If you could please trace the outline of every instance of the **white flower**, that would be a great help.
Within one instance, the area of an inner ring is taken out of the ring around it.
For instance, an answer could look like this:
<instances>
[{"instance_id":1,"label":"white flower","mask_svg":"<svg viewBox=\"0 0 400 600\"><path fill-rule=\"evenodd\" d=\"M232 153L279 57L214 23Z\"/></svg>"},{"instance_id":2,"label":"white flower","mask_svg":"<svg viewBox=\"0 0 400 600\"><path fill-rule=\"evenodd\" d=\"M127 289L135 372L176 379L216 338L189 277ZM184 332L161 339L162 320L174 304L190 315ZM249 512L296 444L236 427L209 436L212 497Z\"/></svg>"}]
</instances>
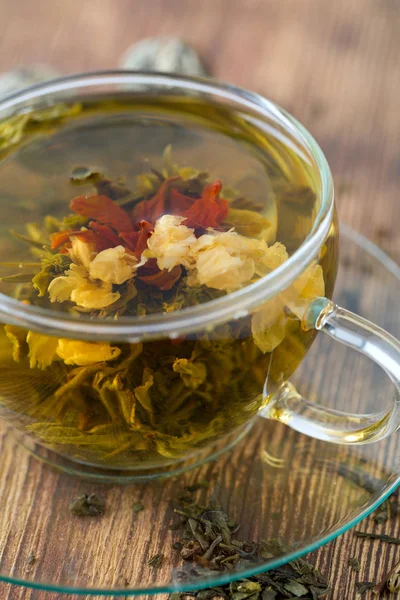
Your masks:
<instances>
[{"instance_id":1,"label":"white flower","mask_svg":"<svg viewBox=\"0 0 400 600\"><path fill-rule=\"evenodd\" d=\"M123 245L101 251L97 255L90 263L89 268L89 274L92 279L99 279L104 282L114 284L121 284L131 278L138 267L142 265L145 261L139 262L135 256L127 252Z\"/></svg>"},{"instance_id":2,"label":"white flower","mask_svg":"<svg viewBox=\"0 0 400 600\"><path fill-rule=\"evenodd\" d=\"M160 269L164 269L172 270L175 266L180 265L190 268L193 266L190 252L190 248L196 241L194 230L183 225L184 217L169 215L164 215L156 221L154 231L147 242L149 250L144 252L143 256L148 258L152 257L157 259L157 264Z\"/></svg>"}]
</instances>

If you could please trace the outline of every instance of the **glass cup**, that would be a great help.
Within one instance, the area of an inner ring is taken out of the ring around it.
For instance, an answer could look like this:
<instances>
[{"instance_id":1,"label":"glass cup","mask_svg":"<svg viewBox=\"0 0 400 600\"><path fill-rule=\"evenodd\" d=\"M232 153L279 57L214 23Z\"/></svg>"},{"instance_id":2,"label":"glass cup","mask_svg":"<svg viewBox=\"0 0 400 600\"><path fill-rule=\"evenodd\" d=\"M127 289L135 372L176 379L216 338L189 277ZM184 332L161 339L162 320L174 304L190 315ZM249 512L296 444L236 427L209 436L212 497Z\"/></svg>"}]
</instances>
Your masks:
<instances>
[{"instance_id":1,"label":"glass cup","mask_svg":"<svg viewBox=\"0 0 400 600\"><path fill-rule=\"evenodd\" d=\"M212 103L215 108L236 110L243 126L256 127L260 145L267 134L290 148L294 159L301 156L316 197L304 237L282 264L252 284L206 303L177 311L115 320L88 318L24 303L3 292L0 296L0 321L4 324L0 338L0 410L3 418L14 425L24 444L41 457L75 473L91 474L98 478L135 477L145 472L155 475L191 457L211 457L217 442L228 446L246 432L257 414L286 423L290 427L316 438L344 444L360 444L380 440L399 427L400 344L388 332L331 302L337 266L338 230L331 174L323 153L311 135L290 115L263 97L224 83L165 75L115 71L72 76L29 88L0 102L0 117L3 130L14 116L88 98L122 95L153 97L161 103L167 99L185 103ZM322 331L373 360L384 369L396 387L392 409L364 415L348 414L313 404L299 394L288 379L300 363L318 331ZM43 348L74 339L84 352L103 345L120 351L108 377L110 363L98 361L65 365L60 360L44 366L27 352L32 338ZM3 227L10 229L32 220L38 207L21 208L4 200ZM184 378L190 362L190 377ZM147 367L151 358L154 371Z\"/></svg>"}]
</instances>

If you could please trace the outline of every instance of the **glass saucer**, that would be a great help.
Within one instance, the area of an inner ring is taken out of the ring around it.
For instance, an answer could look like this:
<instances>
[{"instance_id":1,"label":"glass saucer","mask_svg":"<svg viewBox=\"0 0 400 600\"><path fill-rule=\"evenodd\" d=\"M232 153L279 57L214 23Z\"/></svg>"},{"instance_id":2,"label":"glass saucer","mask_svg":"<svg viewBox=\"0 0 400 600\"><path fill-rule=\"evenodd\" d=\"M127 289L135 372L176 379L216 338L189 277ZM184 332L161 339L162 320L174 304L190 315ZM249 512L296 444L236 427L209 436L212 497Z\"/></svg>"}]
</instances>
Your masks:
<instances>
[{"instance_id":1,"label":"glass saucer","mask_svg":"<svg viewBox=\"0 0 400 600\"><path fill-rule=\"evenodd\" d=\"M212 460L169 477L127 486L100 484L57 472L28 453L17 441L11 428L0 424L0 580L40 589L79 594L123 596L205 588L274 568L319 547L353 526L378 506L396 487L400 480L400 431L380 443L356 447L340 446L310 439L283 425L258 417L248 434L223 452L216 451ZM240 539L250 541L278 539L285 550L256 564L247 562L230 572L204 571L183 581L180 577L183 562L174 546L182 534L170 527L179 517L174 511L186 487L205 480L210 485L192 495L203 504L211 498L240 525ZM391 401L393 390L380 371L358 355L320 335L292 380L302 393L322 403L350 412L367 412L379 402L380 406ZM338 303L370 319L400 337L400 314L398 310L400 287L400 268L378 248L355 232L343 225L341 239L341 260L335 298ZM105 498L106 510L104 516L83 518L71 515L68 505L71 500L84 493ZM156 554L165 554L161 568L150 567L147 561Z\"/></svg>"}]
</instances>

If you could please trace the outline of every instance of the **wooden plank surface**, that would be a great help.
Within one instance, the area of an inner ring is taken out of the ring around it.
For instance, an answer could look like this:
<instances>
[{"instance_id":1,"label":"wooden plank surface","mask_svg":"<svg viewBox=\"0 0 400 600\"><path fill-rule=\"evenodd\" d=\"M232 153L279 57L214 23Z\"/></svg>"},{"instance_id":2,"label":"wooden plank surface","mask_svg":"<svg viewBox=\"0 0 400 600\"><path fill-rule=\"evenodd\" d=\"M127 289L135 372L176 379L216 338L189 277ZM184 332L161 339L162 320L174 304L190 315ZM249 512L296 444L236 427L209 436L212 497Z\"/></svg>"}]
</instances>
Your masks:
<instances>
[{"instance_id":1,"label":"wooden plank surface","mask_svg":"<svg viewBox=\"0 0 400 600\"><path fill-rule=\"evenodd\" d=\"M0 70L5 70L38 62L47 63L65 73L115 67L123 51L133 42L150 35L179 35L191 42L200 52L216 76L264 94L294 114L316 137L326 154L337 184L340 218L377 242L400 262L399 209L400 168L400 115L399 106L400 6L397 0L206 0L197 3L186 0L44 0L40 2L1 0ZM323 570L329 572L334 585L331 600L355 599L354 575L347 567L347 560L359 547L349 532L314 553L311 558ZM398 550L374 544L364 579L375 578L399 558ZM22 589L0 583L0 598L6 600L62 600L65 596ZM400 535L400 519L383 528L384 533ZM30 470L40 469L31 461Z\"/></svg>"}]
</instances>

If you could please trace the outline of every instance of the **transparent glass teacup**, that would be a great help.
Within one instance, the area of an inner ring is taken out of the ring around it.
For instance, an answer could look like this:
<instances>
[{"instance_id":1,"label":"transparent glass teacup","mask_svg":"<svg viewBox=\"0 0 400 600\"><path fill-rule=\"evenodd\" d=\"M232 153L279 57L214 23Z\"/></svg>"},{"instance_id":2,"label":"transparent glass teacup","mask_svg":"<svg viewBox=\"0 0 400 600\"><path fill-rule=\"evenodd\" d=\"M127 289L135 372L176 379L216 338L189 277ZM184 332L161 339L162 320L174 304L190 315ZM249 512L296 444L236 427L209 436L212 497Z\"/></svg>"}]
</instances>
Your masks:
<instances>
[{"instance_id":1,"label":"transparent glass teacup","mask_svg":"<svg viewBox=\"0 0 400 600\"><path fill-rule=\"evenodd\" d=\"M0 118L3 124L16 115L93 97L144 96L163 101L212 103L215 108L236 110L245 126L257 127L261 145L263 133L287 145L304 163L316 197L306 233L284 262L252 284L200 305L169 312L114 319L89 318L25 303L4 292L0 297L0 320L4 324L0 337L0 411L3 418L15 426L25 444L37 454L73 472L113 478L125 474L129 478L146 471L151 474L190 458L211 456L216 441L231 444L246 431L257 414L280 421L310 436L338 443L351 444L371 442L385 437L399 427L400 343L376 326L331 303L337 265L338 231L331 175L324 155L310 134L288 114L262 97L229 85L175 76L116 71L75 76L40 85L11 96L0 103ZM397 388L392 411L365 415L350 415L320 407L302 398L288 380L306 353L319 329L371 358L385 370ZM56 360L45 366L29 356L29 342L34 338L42 348L75 340L82 350L105 344L119 354L111 368L107 361L65 362ZM3 230L13 229L35 219L37 207L21 208L11 200L2 199ZM9 250L5 245L0 261L6 262Z\"/></svg>"}]
</instances>

